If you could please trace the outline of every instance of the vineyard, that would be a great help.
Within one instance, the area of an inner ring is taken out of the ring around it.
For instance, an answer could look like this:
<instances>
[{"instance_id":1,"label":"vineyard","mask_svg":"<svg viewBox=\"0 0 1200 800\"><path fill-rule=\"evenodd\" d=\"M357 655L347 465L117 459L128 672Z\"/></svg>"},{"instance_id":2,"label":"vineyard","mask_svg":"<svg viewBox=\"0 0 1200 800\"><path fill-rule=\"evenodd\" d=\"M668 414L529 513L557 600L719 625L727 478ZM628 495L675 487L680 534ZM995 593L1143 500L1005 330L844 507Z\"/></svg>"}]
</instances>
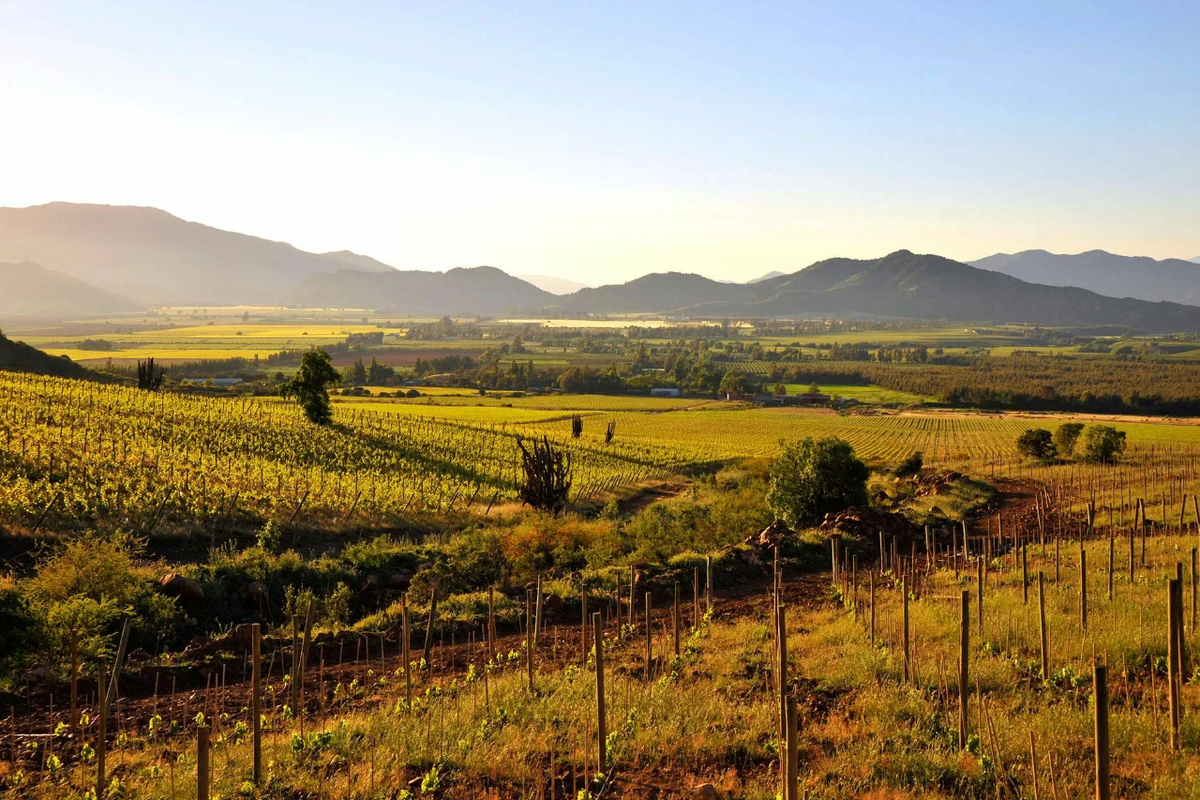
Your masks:
<instances>
[{"instance_id":1,"label":"vineyard","mask_svg":"<svg viewBox=\"0 0 1200 800\"><path fill-rule=\"evenodd\" d=\"M302 518L308 522L382 519L419 511L446 514L478 503L489 504L514 498L518 426L484 418L426 419L414 412L401 417L351 408L339 412L332 428L313 428L292 404L271 400L235 399L143 393L133 389L4 373L0 382L0 513L15 526L126 524L148 531L171 523ZM574 497L585 497L604 489L660 476L685 465L677 454L647 442L618 440L605 447L591 438L571 443L565 424L545 432L569 448L575 469ZM541 420L547 412L526 412Z\"/></svg>"}]
</instances>

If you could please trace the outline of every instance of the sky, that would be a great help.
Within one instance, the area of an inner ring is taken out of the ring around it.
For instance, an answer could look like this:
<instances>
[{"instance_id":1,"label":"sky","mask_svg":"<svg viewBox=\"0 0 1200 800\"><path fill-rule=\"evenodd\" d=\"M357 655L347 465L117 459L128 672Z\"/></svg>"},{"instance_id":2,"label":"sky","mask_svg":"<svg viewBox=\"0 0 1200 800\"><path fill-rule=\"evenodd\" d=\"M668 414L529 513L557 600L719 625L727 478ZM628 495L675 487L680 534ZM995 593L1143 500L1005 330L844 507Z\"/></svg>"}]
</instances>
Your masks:
<instances>
[{"instance_id":1,"label":"sky","mask_svg":"<svg viewBox=\"0 0 1200 800\"><path fill-rule=\"evenodd\" d=\"M355 250L408 270L491 264L515 274L553 275L595 285L669 269L741 281L836 256L871 258L902 248L964 260L1034 248L1071 253L1094 249L1160 258L1200 256L1200 2L1019 2L508 2L73 2L0 0L0 207L63 201L153 206L212 226L289 242L308 251Z\"/></svg>"}]
</instances>

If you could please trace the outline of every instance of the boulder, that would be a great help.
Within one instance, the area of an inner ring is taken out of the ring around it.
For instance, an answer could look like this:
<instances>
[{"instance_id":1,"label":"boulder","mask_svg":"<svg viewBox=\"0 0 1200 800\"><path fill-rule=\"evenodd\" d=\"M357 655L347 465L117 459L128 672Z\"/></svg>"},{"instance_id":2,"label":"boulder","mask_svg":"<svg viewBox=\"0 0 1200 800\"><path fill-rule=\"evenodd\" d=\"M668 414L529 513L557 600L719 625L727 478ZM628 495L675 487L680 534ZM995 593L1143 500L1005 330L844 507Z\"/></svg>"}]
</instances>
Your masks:
<instances>
[{"instance_id":1,"label":"boulder","mask_svg":"<svg viewBox=\"0 0 1200 800\"><path fill-rule=\"evenodd\" d=\"M693 791L693 797L697 800L716 800L720 797L719 793L711 783L704 783L695 787Z\"/></svg>"},{"instance_id":2,"label":"boulder","mask_svg":"<svg viewBox=\"0 0 1200 800\"><path fill-rule=\"evenodd\" d=\"M388 579L388 588L401 591L407 589L410 584L413 574L411 570L405 569L399 569L389 574Z\"/></svg>"},{"instance_id":3,"label":"boulder","mask_svg":"<svg viewBox=\"0 0 1200 800\"><path fill-rule=\"evenodd\" d=\"M160 587L165 594L178 598L186 602L198 602L204 600L204 592L200 584L175 572L164 575L160 582Z\"/></svg>"},{"instance_id":4,"label":"boulder","mask_svg":"<svg viewBox=\"0 0 1200 800\"><path fill-rule=\"evenodd\" d=\"M563 600L556 595L550 594L546 594L543 598L543 606L545 611L549 613L556 613L563 608Z\"/></svg>"}]
</instances>

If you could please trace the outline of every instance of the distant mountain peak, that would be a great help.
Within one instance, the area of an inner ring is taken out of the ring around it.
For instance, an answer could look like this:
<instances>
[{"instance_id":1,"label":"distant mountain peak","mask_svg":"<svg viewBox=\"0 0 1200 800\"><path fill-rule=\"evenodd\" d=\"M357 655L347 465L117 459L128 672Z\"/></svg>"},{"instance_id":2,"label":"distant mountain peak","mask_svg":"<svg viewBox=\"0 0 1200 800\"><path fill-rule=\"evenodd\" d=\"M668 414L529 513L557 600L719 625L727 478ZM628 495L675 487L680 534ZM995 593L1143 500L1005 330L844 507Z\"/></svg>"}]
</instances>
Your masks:
<instances>
[{"instance_id":1,"label":"distant mountain peak","mask_svg":"<svg viewBox=\"0 0 1200 800\"><path fill-rule=\"evenodd\" d=\"M1109 297L1127 297L1155 302L1179 302L1200 306L1200 271L1196 262L1179 259L1158 260L1148 257L1118 255L1101 249L1094 249L1076 254L1056 254L1043 250L1028 250L1013 254L998 254L971 262L973 266L1033 282L1057 286L1077 286Z\"/></svg>"}]
</instances>

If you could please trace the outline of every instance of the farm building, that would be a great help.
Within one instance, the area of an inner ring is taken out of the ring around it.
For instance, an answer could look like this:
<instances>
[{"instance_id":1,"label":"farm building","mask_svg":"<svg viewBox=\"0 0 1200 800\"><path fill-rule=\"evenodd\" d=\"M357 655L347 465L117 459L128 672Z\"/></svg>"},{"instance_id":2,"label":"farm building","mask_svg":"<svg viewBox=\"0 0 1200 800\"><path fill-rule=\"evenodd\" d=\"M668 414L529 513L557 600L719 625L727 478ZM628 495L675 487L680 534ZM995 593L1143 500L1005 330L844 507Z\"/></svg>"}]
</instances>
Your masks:
<instances>
[{"instance_id":1,"label":"farm building","mask_svg":"<svg viewBox=\"0 0 1200 800\"><path fill-rule=\"evenodd\" d=\"M660 397L678 397L682 394L678 388L670 387L658 387L656 388L652 388L650 392L651 396Z\"/></svg>"}]
</instances>

